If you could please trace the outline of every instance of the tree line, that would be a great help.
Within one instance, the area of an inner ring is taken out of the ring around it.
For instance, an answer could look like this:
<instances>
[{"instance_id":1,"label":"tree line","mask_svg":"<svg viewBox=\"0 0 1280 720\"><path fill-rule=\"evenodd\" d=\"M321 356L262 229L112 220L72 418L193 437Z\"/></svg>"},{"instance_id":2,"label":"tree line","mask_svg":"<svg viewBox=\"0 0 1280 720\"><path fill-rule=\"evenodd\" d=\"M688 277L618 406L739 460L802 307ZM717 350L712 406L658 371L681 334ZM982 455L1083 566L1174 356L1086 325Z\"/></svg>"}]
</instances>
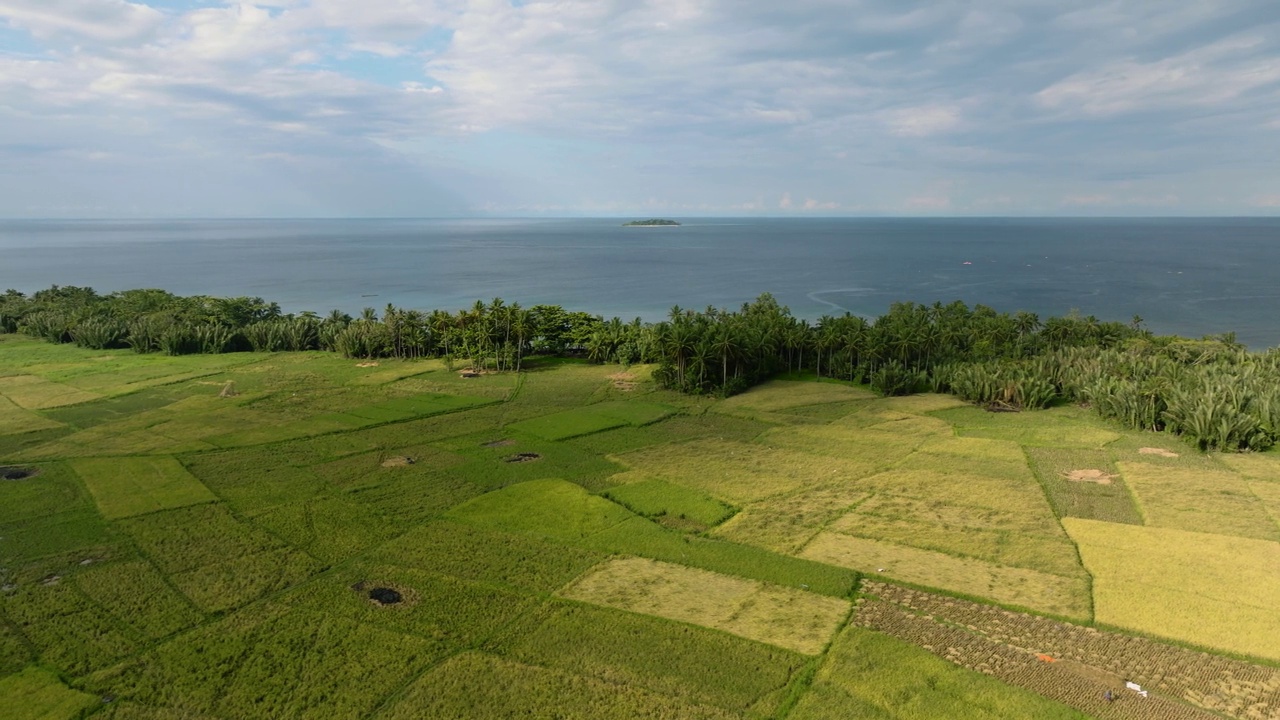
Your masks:
<instances>
[{"instance_id":1,"label":"tree line","mask_svg":"<svg viewBox=\"0 0 1280 720\"><path fill-rule=\"evenodd\" d=\"M942 391L994 410L1036 409L1067 402L1088 404L1103 416L1135 428L1178 433L1203 449L1264 449L1280 439L1280 350L1251 354L1229 334L1196 340L1150 333L1138 316L1125 323L1072 314L1044 319L1031 312L1003 313L982 305L898 303L874 320L851 314L823 317L813 323L795 317L767 293L733 311L711 307L698 311L674 307L662 322L621 321L546 304L527 308L497 299L454 312L367 308L356 318L335 309L324 318L313 313L284 314L278 305L258 298L181 297L161 290L133 290L101 295L88 288L54 286L27 296L10 289L0 300L0 332L15 332L94 349L129 347L138 352L168 354L329 350L351 358L444 358L476 369L519 370L530 355L578 355L596 363L654 363L654 378L661 386L689 393L728 396L777 375L806 376L867 384L885 396Z\"/></svg>"}]
</instances>

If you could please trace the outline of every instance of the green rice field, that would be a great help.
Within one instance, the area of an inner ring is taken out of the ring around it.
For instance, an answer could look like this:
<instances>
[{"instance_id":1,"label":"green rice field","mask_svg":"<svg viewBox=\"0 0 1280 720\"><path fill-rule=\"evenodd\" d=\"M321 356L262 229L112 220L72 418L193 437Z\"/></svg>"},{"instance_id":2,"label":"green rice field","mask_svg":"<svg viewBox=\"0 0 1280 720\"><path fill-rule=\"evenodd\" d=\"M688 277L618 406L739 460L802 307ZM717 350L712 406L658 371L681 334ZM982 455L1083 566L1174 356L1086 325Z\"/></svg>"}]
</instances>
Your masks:
<instances>
[{"instance_id":1,"label":"green rice field","mask_svg":"<svg viewBox=\"0 0 1280 720\"><path fill-rule=\"evenodd\" d=\"M660 390L641 366L616 383L619 367L529 358L523 371L464 376L437 360L362 363L319 352L165 356L75 348L0 334L0 718L137 720L275 718L736 718L758 720L842 718L1280 718L1280 453L1204 454L1164 436L1125 430L1076 407L994 414L939 394L887 399L853 383L774 380L723 401ZM1142 678L1152 702L1100 702L1100 692L1120 676Z\"/></svg>"}]
</instances>

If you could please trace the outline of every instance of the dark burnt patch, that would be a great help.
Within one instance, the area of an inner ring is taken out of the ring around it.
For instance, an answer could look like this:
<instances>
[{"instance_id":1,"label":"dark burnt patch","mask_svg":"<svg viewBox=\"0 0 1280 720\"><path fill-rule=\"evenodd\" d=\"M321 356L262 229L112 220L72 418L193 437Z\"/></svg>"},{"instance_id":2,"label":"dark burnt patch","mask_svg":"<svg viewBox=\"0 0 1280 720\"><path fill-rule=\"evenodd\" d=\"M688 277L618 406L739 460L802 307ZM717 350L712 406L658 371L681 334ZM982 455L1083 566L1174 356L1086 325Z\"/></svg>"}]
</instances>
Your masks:
<instances>
[{"instance_id":1,"label":"dark burnt patch","mask_svg":"<svg viewBox=\"0 0 1280 720\"><path fill-rule=\"evenodd\" d=\"M541 459L541 455L529 452L522 452L504 459L504 462L511 463L519 463L532 462Z\"/></svg>"},{"instance_id":2,"label":"dark burnt patch","mask_svg":"<svg viewBox=\"0 0 1280 720\"><path fill-rule=\"evenodd\" d=\"M25 480L34 477L39 474L39 469L31 467L11 466L0 466L0 480L13 481Z\"/></svg>"}]
</instances>

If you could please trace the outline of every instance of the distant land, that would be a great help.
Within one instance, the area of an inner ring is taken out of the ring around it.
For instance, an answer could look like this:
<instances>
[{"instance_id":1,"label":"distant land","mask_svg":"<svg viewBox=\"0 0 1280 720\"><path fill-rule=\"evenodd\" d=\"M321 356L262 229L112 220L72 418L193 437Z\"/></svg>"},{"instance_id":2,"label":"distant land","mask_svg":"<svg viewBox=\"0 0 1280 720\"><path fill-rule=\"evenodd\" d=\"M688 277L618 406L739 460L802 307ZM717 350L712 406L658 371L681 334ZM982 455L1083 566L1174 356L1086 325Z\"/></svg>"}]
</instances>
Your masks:
<instances>
[{"instance_id":1,"label":"distant land","mask_svg":"<svg viewBox=\"0 0 1280 720\"><path fill-rule=\"evenodd\" d=\"M653 227L676 226L680 226L679 222L667 219L648 219L646 220L641 220L624 223L622 227Z\"/></svg>"}]
</instances>

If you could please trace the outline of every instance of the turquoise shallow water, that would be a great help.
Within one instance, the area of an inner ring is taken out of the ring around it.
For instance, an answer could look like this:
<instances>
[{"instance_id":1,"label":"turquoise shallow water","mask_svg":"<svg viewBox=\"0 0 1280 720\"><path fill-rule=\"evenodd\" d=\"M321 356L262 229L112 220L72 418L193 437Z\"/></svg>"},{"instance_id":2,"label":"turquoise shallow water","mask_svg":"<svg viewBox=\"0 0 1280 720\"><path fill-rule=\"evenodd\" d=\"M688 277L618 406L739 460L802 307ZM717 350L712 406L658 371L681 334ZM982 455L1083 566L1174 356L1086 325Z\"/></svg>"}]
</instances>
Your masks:
<instances>
[{"instance_id":1,"label":"turquoise shallow water","mask_svg":"<svg viewBox=\"0 0 1280 720\"><path fill-rule=\"evenodd\" d=\"M894 301L985 303L1000 310L1031 310L1044 316L1072 311L1125 321L1140 314L1153 330L1194 336L1230 331L1256 349L1280 343L1280 219L1044 219L689 219L679 228L623 228L616 219L422 220L0 221L0 286L29 292L53 285L90 285L101 292L155 286L182 294L253 295L280 302L288 311L400 307L456 309L496 297L523 304L554 303L607 316L662 318L672 305L735 307L767 290L802 318L834 313L880 314Z\"/></svg>"}]
</instances>

